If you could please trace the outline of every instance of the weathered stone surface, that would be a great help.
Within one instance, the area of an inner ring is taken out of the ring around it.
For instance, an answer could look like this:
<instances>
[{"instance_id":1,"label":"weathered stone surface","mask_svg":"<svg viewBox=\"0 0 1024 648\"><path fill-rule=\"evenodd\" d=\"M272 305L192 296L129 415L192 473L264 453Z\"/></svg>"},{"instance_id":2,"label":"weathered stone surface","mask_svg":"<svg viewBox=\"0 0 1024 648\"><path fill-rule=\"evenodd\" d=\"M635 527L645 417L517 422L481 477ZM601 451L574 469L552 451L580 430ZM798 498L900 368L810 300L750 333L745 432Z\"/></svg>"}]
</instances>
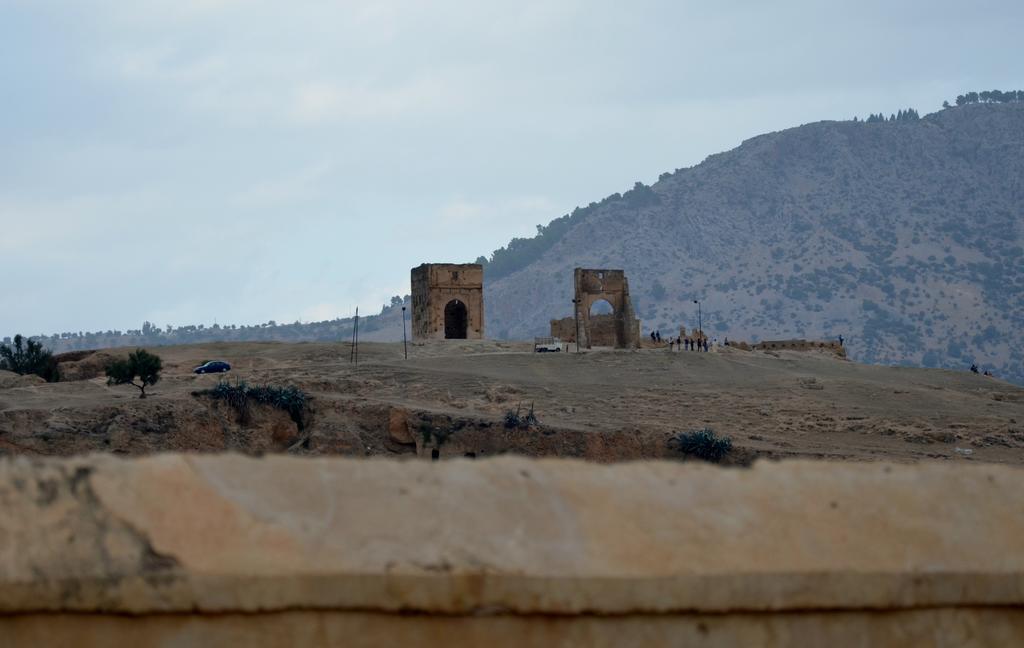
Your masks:
<instances>
[{"instance_id":1,"label":"weathered stone surface","mask_svg":"<svg viewBox=\"0 0 1024 648\"><path fill-rule=\"evenodd\" d=\"M409 414L407 410L400 408L391 408L388 415L388 438L394 442L403 445L415 445L416 441L409 430Z\"/></svg>"},{"instance_id":2,"label":"weathered stone surface","mask_svg":"<svg viewBox=\"0 0 1024 648\"><path fill-rule=\"evenodd\" d=\"M8 460L0 463L0 610L10 613L48 610L125 612L249 612L297 609L408 611L459 614L617 614L899 609L928 607L1022 606L1024 595L1024 471L1002 466L763 463L744 471L658 461L607 466L572 461L515 459L439 462L164 455L128 462L101 455L67 460Z\"/></svg>"},{"instance_id":3,"label":"weathered stone surface","mask_svg":"<svg viewBox=\"0 0 1024 648\"><path fill-rule=\"evenodd\" d=\"M1001 648L1024 645L1024 615L1019 608L937 608L921 610L756 614L521 616L502 614L465 616L435 615L399 615L367 612L291 611L260 614L166 614L137 617L121 615L38 614L0 618L0 646L72 646L79 648L159 646L163 648L191 648L195 646L279 646L377 648L382 646L464 648L521 648L525 646L577 646L589 648L651 648L661 646L739 647L847 646L872 647L888 646L970 648L991 646Z\"/></svg>"},{"instance_id":4,"label":"weathered stone surface","mask_svg":"<svg viewBox=\"0 0 1024 648\"><path fill-rule=\"evenodd\" d=\"M411 270L412 326L412 340L449 339L484 339L483 268L480 264L436 264L422 264Z\"/></svg>"},{"instance_id":5,"label":"weathered stone surface","mask_svg":"<svg viewBox=\"0 0 1024 648\"><path fill-rule=\"evenodd\" d=\"M639 348L640 322L636 317L629 291L628 281L622 269L594 269L574 268L574 306L578 312L571 317L560 320L550 320L551 336L575 342L578 333L580 344L588 348L594 345L621 348ZM591 308L597 301L607 301L614 312L610 315L591 315Z\"/></svg>"}]
</instances>

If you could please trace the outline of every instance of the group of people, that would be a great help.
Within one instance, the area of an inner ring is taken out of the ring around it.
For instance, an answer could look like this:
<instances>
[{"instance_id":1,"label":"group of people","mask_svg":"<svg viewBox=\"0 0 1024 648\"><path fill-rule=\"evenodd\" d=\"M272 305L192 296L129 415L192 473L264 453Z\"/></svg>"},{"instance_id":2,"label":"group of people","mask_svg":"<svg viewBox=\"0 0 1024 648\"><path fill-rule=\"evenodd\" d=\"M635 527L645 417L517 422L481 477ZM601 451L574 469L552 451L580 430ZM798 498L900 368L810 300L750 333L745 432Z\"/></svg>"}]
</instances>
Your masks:
<instances>
[{"instance_id":1,"label":"group of people","mask_svg":"<svg viewBox=\"0 0 1024 648\"><path fill-rule=\"evenodd\" d=\"M979 369L976 363L972 363L971 368L970 366L970 371L976 374L980 373L979 372ZM983 375L991 377L994 375L988 370L985 370Z\"/></svg>"},{"instance_id":2,"label":"group of people","mask_svg":"<svg viewBox=\"0 0 1024 648\"><path fill-rule=\"evenodd\" d=\"M678 350L710 352L710 346L707 338L686 338L678 337L669 339L669 345L670 351L675 350L678 346ZM660 345L663 341L659 331L652 331L650 335L652 342ZM714 341L714 346L717 346L717 337Z\"/></svg>"}]
</instances>

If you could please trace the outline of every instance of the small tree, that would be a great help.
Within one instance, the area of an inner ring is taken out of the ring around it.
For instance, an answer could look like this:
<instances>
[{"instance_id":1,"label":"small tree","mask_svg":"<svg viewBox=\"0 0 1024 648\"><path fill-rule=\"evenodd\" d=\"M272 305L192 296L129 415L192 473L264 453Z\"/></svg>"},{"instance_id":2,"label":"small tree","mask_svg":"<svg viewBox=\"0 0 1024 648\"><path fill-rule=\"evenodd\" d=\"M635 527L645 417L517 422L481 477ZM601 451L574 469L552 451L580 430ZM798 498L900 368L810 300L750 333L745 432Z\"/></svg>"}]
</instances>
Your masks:
<instances>
[{"instance_id":1,"label":"small tree","mask_svg":"<svg viewBox=\"0 0 1024 648\"><path fill-rule=\"evenodd\" d=\"M146 398L145 387L154 385L159 381L162 368L162 361L158 355L154 355L140 348L130 354L127 360L118 359L112 362L107 366L106 371L108 385L130 384L141 390L140 398ZM139 383L135 382L135 377L139 377Z\"/></svg>"},{"instance_id":2,"label":"small tree","mask_svg":"<svg viewBox=\"0 0 1024 648\"><path fill-rule=\"evenodd\" d=\"M43 348L42 343L24 337L19 334L14 337L13 346L0 343L0 369L12 371L21 375L34 374L39 376L50 382L56 382L58 378L56 363L51 352Z\"/></svg>"}]
</instances>

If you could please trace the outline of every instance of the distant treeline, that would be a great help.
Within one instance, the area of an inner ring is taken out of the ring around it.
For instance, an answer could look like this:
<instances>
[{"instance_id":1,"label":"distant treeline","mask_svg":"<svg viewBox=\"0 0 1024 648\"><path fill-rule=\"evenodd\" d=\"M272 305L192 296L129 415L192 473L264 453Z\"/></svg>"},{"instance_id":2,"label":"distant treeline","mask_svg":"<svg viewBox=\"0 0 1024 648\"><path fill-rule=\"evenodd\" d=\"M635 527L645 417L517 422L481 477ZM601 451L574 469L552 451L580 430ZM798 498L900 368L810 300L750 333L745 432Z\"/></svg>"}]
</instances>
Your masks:
<instances>
[{"instance_id":1,"label":"distant treeline","mask_svg":"<svg viewBox=\"0 0 1024 648\"><path fill-rule=\"evenodd\" d=\"M890 115L888 119L882 113L872 114L863 122L870 123L893 121L915 121L920 119L919 113L913 108L909 108L905 110L900 110L896 113ZM859 122L858 118L854 117L853 122Z\"/></svg>"},{"instance_id":2,"label":"distant treeline","mask_svg":"<svg viewBox=\"0 0 1024 648\"><path fill-rule=\"evenodd\" d=\"M1008 91L990 90L991 91L971 92L957 96L955 100L955 105L960 106L977 103L1009 103L1024 102L1024 90L1012 90ZM948 101L943 101L943 108L951 107Z\"/></svg>"},{"instance_id":3,"label":"distant treeline","mask_svg":"<svg viewBox=\"0 0 1024 648\"><path fill-rule=\"evenodd\" d=\"M132 346L147 346L189 344L207 342L236 341L344 341L351 336L354 318L338 318L318 322L282 324L272 320L262 324L248 325L191 325L161 328L147 321L139 329L98 331L94 332L66 332L49 335L32 335L31 340L42 343L45 348L56 353L78 350ZM409 295L404 298L396 296L391 298L391 303L383 307L379 315L360 318L360 333L368 333L388 326L393 318L396 325L401 312L401 306L410 304ZM7 344L12 344L11 338L5 337L2 341Z\"/></svg>"}]
</instances>

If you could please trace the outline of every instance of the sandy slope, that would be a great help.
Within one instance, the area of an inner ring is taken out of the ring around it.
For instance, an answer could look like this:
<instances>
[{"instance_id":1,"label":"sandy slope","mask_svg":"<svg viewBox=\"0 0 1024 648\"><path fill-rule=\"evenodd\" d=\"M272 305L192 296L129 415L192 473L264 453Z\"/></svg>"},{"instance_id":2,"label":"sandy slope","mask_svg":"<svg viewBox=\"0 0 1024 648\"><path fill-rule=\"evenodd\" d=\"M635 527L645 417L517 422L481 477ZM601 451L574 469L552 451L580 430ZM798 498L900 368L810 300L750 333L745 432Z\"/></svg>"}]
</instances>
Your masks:
<instances>
[{"instance_id":1,"label":"sandy slope","mask_svg":"<svg viewBox=\"0 0 1024 648\"><path fill-rule=\"evenodd\" d=\"M666 441L673 432L707 426L734 439L739 458L805 456L851 459L940 459L1024 463L1024 389L971 373L862 365L817 354L727 351L705 354L644 350L636 352L597 351L583 354L531 354L529 344L501 342L451 342L409 346L409 360L402 359L402 344L362 344L359 366L352 365L347 344L223 343L160 348L166 377L141 401L131 387L107 387L101 378L57 384L21 384L0 389L0 452L64 454L97 450L133 454L167 450L323 453L366 455L424 453L423 429L451 431L441 455L516 453L580 456L601 460L670 456ZM243 424L232 410L191 393L217 383L218 377L191 375L191 366L215 357L233 362L232 379L298 385L314 397L310 423L301 431L284 413L261 407ZM509 431L501 423L506 410L534 406L541 428Z\"/></svg>"}]
</instances>

